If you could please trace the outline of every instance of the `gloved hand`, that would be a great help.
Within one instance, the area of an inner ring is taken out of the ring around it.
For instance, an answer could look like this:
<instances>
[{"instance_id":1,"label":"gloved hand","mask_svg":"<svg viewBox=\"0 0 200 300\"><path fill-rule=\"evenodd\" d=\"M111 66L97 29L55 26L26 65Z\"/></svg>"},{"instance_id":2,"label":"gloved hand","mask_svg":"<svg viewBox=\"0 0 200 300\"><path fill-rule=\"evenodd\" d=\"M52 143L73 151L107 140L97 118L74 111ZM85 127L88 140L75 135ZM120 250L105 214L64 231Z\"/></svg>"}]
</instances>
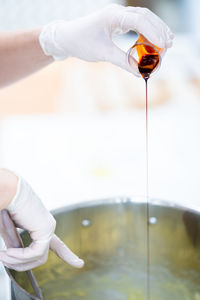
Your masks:
<instances>
[{"instance_id":1,"label":"gloved hand","mask_svg":"<svg viewBox=\"0 0 200 300\"><path fill-rule=\"evenodd\" d=\"M61 60L71 56L79 58L88 61L107 61L117 65L131 72L131 70L126 59L126 54L113 43L112 38L113 34L122 34L132 30L146 37L153 44L161 48L167 48L171 47L174 36L167 25L157 16L149 10L145 8L135 7L126 7L116 4L112 4L94 13L82 18L67 22L65 21L56 21L46 25L42 30L39 38L41 47L46 55L53 56L55 60Z\"/></svg>"},{"instance_id":2,"label":"gloved hand","mask_svg":"<svg viewBox=\"0 0 200 300\"><path fill-rule=\"evenodd\" d=\"M79 268L81 268L84 264L83 260L79 259L54 233L56 222L54 218L43 205L41 201L29 185L23 178L19 178L17 192L12 202L7 208L13 220L17 226L30 232L30 235L33 241L29 247L16 249L10 248L4 251L0 251L0 261L9 268L19 271L25 271L36 267L46 262L48 257L49 247L63 260L73 266Z\"/></svg>"}]
</instances>

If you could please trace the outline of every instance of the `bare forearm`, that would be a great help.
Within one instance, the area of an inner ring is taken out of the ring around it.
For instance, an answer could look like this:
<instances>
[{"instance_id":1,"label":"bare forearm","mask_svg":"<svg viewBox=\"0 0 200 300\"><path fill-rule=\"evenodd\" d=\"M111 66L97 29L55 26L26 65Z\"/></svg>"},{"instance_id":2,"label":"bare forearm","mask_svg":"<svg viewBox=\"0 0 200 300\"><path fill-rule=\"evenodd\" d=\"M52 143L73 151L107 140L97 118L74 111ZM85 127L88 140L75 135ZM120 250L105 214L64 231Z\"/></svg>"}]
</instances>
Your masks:
<instances>
[{"instance_id":1,"label":"bare forearm","mask_svg":"<svg viewBox=\"0 0 200 300\"><path fill-rule=\"evenodd\" d=\"M41 29L32 30L20 32L12 32L0 33L0 87L3 87L12 83L36 71L53 62L53 58L44 54L40 46L38 37L40 33Z\"/></svg>"}]
</instances>

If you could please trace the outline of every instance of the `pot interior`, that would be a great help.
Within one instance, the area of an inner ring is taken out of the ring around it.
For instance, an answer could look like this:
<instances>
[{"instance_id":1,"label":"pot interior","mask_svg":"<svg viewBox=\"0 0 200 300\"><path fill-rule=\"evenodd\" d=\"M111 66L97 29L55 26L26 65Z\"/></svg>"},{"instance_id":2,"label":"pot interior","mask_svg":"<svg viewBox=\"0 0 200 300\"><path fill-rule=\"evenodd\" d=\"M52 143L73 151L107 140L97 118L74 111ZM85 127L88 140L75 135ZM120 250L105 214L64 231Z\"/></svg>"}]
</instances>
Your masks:
<instances>
[{"instance_id":1,"label":"pot interior","mask_svg":"<svg viewBox=\"0 0 200 300\"><path fill-rule=\"evenodd\" d=\"M55 253L50 253L48 261L44 266L34 269L34 272L46 300L62 300L66 299L75 300L81 299L86 300L140 300L147 299L147 282L146 278L147 266L147 247L146 204L133 202L128 201L104 201L73 208L64 208L54 213L57 223L56 233L77 255L85 260L85 267L80 270L74 269L56 257ZM150 299L157 300L200 300L200 213L178 208L159 205L150 205L150 214ZM20 286L32 293L25 274L11 271L12 275ZM30 242L26 232L23 236L26 245Z\"/></svg>"}]
</instances>

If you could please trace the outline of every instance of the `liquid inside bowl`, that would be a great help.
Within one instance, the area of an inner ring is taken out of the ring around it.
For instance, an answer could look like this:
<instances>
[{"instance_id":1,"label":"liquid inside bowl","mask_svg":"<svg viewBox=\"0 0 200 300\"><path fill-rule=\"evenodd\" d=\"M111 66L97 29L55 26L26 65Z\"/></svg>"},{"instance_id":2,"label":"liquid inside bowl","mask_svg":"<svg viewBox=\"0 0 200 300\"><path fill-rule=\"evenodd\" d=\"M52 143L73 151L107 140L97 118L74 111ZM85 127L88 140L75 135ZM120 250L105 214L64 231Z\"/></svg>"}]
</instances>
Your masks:
<instances>
[{"instance_id":1,"label":"liquid inside bowl","mask_svg":"<svg viewBox=\"0 0 200 300\"><path fill-rule=\"evenodd\" d=\"M141 300L146 299L146 273L147 267L146 248L146 204L130 202L121 203L103 202L70 209L66 208L56 213L57 225L57 233L73 251L86 261L85 268L77 270L69 266L57 258L52 252L46 265L33 270L46 300L62 300L66 299L75 300L81 299L86 300ZM151 217L150 234L150 257L151 263L150 270L151 300L200 300L200 217L198 213L187 210L159 205L151 205L150 210ZM25 274L12 271L12 274L20 286L32 293ZM25 239L28 244L28 238L25 234Z\"/></svg>"}]
</instances>

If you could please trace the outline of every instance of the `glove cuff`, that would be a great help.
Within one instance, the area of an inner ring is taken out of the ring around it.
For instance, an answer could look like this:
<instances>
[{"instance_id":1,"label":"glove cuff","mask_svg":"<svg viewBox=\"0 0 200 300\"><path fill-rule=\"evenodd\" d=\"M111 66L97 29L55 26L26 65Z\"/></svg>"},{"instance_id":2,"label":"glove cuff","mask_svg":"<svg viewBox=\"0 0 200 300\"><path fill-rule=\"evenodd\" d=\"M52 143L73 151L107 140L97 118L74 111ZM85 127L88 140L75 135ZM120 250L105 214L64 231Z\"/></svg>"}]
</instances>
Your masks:
<instances>
[{"instance_id":1,"label":"glove cuff","mask_svg":"<svg viewBox=\"0 0 200 300\"><path fill-rule=\"evenodd\" d=\"M10 204L8 205L6 209L10 211L11 211L15 208L18 197L19 198L21 187L21 181L22 181L21 177L16 174L15 174L18 178L17 189L16 193Z\"/></svg>"},{"instance_id":2,"label":"glove cuff","mask_svg":"<svg viewBox=\"0 0 200 300\"><path fill-rule=\"evenodd\" d=\"M39 39L40 45L45 55L50 56L51 56L55 59L53 60L59 61L64 60L67 56L63 53L64 51L63 50L58 44L56 40L56 31L58 26L67 23L63 20L58 20L53 22L52 22L44 26L40 34Z\"/></svg>"},{"instance_id":3,"label":"glove cuff","mask_svg":"<svg viewBox=\"0 0 200 300\"><path fill-rule=\"evenodd\" d=\"M17 190L15 195L12 201L11 202L7 207L7 208L10 213L14 213L15 212L19 209L23 209L23 208L26 204L27 200L29 200L33 198L33 196L36 196L38 198L35 194L31 187L22 177L17 175L18 179Z\"/></svg>"}]
</instances>

